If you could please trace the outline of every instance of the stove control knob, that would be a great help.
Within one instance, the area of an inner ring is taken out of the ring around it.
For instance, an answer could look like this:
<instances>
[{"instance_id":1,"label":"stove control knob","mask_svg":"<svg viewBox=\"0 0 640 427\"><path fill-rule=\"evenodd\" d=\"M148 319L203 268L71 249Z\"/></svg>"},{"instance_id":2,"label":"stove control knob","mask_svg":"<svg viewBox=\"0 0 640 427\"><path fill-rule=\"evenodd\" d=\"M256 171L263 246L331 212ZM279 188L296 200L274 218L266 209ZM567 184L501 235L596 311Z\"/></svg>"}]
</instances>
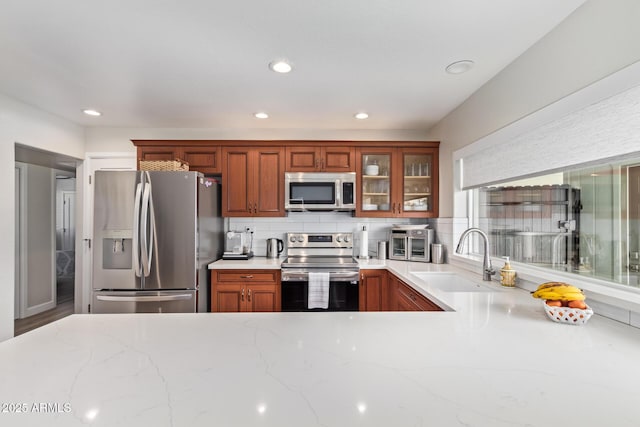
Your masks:
<instances>
[{"instance_id":1,"label":"stove control knob","mask_svg":"<svg viewBox=\"0 0 640 427\"><path fill-rule=\"evenodd\" d=\"M351 240L350 239L349 236L345 236L344 238L344 242L347 243Z\"/></svg>"},{"instance_id":2,"label":"stove control knob","mask_svg":"<svg viewBox=\"0 0 640 427\"><path fill-rule=\"evenodd\" d=\"M297 242L301 243L305 241L303 240L305 240L303 236L298 236L297 238Z\"/></svg>"},{"instance_id":3,"label":"stove control knob","mask_svg":"<svg viewBox=\"0 0 640 427\"><path fill-rule=\"evenodd\" d=\"M291 237L290 235L289 241L293 243L296 241L296 237L292 235Z\"/></svg>"},{"instance_id":4,"label":"stove control knob","mask_svg":"<svg viewBox=\"0 0 640 427\"><path fill-rule=\"evenodd\" d=\"M339 235L336 239L337 242L341 242L342 241L342 237L340 236Z\"/></svg>"}]
</instances>

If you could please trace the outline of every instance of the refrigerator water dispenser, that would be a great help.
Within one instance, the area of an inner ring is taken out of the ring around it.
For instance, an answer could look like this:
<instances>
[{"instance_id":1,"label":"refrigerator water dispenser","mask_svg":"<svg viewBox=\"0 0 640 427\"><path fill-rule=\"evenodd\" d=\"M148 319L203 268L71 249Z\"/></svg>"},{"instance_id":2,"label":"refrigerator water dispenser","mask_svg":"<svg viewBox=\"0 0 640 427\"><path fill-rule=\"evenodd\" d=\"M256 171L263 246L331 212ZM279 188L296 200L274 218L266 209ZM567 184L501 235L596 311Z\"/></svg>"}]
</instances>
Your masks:
<instances>
[{"instance_id":1,"label":"refrigerator water dispenser","mask_svg":"<svg viewBox=\"0 0 640 427\"><path fill-rule=\"evenodd\" d=\"M131 269L133 266L131 230L108 230L103 232L102 245L102 254L103 256L102 269Z\"/></svg>"}]
</instances>

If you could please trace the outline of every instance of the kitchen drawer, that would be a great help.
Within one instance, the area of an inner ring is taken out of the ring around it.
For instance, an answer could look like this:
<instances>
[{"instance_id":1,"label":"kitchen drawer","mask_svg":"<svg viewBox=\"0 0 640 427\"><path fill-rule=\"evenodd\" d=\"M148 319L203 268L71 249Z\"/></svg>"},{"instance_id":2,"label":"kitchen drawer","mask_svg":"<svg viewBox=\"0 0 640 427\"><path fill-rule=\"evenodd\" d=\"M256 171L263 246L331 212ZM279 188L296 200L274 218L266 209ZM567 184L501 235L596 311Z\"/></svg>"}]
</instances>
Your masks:
<instances>
[{"instance_id":1,"label":"kitchen drawer","mask_svg":"<svg viewBox=\"0 0 640 427\"><path fill-rule=\"evenodd\" d=\"M279 283L280 279L279 277L280 271L278 270L255 270L250 269L246 270L220 270L214 271L214 282L221 283L236 283L240 282L245 283Z\"/></svg>"},{"instance_id":2,"label":"kitchen drawer","mask_svg":"<svg viewBox=\"0 0 640 427\"><path fill-rule=\"evenodd\" d=\"M396 299L397 305L396 309L400 311L443 311L440 307L419 293L403 282L399 280L397 282Z\"/></svg>"}]
</instances>

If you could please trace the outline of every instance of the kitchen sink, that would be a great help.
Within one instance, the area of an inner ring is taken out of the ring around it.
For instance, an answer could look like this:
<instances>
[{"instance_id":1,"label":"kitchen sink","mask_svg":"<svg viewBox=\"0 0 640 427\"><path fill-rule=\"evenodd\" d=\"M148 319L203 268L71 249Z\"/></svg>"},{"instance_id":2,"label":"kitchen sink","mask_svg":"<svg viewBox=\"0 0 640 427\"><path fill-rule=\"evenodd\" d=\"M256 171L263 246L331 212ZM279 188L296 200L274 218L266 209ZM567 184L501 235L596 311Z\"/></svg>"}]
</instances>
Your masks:
<instances>
[{"instance_id":1,"label":"kitchen sink","mask_svg":"<svg viewBox=\"0 0 640 427\"><path fill-rule=\"evenodd\" d=\"M410 272L410 274L418 278L429 288L446 292L493 292L493 289L482 285L478 283L460 276L453 273L418 272Z\"/></svg>"}]
</instances>

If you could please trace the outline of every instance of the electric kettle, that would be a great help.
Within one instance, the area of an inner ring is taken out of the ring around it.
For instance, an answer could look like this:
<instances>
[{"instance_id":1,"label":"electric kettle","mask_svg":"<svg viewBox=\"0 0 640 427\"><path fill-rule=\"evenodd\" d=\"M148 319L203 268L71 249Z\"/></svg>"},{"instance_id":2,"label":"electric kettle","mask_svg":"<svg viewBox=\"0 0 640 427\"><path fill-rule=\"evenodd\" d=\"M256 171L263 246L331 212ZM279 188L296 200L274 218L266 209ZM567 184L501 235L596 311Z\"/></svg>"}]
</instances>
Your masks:
<instances>
[{"instance_id":1,"label":"electric kettle","mask_svg":"<svg viewBox=\"0 0 640 427\"><path fill-rule=\"evenodd\" d=\"M282 239L272 238L267 239L267 243L266 258L278 258L283 251L284 247L284 243Z\"/></svg>"}]
</instances>

